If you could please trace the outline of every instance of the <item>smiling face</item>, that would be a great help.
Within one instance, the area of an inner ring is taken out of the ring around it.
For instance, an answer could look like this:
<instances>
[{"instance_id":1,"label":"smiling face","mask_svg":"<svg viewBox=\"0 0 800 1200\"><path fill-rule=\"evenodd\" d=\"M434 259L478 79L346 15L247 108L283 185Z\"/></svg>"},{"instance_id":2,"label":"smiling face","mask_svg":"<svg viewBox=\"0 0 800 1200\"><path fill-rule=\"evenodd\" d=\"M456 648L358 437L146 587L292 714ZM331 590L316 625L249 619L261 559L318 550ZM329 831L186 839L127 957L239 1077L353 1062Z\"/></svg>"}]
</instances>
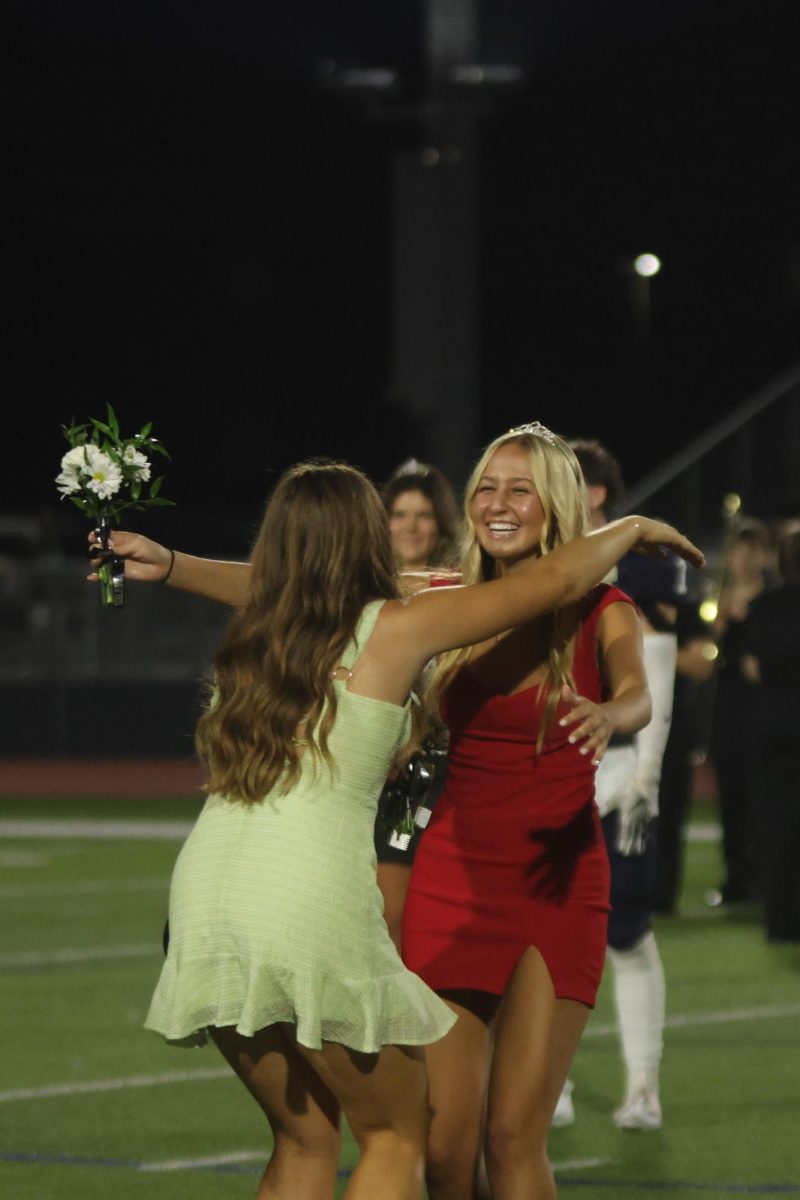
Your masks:
<instances>
[{"instance_id":1,"label":"smiling face","mask_svg":"<svg viewBox=\"0 0 800 1200\"><path fill-rule=\"evenodd\" d=\"M500 446L489 459L470 500L469 512L480 546L503 570L539 552L545 513L533 477L530 456L519 442L509 442Z\"/></svg>"},{"instance_id":2,"label":"smiling face","mask_svg":"<svg viewBox=\"0 0 800 1200\"><path fill-rule=\"evenodd\" d=\"M407 570L419 569L431 564L440 535L433 504L419 489L400 492L392 503L389 515L389 521L393 547L402 567Z\"/></svg>"}]
</instances>

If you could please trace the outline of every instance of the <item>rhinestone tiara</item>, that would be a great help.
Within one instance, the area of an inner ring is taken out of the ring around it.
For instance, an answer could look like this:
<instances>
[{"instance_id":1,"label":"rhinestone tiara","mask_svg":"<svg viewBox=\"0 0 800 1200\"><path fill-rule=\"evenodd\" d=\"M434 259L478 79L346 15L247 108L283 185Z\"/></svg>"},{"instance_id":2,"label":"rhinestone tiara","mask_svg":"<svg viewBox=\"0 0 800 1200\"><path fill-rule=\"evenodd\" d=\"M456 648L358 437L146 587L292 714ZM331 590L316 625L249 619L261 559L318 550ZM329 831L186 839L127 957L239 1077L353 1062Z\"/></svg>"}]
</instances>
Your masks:
<instances>
[{"instance_id":1,"label":"rhinestone tiara","mask_svg":"<svg viewBox=\"0 0 800 1200\"><path fill-rule=\"evenodd\" d=\"M556 435L548 428L538 421L534 421L514 427L507 432L510 434L526 434L538 437L545 441L550 445L554 445Z\"/></svg>"}]
</instances>

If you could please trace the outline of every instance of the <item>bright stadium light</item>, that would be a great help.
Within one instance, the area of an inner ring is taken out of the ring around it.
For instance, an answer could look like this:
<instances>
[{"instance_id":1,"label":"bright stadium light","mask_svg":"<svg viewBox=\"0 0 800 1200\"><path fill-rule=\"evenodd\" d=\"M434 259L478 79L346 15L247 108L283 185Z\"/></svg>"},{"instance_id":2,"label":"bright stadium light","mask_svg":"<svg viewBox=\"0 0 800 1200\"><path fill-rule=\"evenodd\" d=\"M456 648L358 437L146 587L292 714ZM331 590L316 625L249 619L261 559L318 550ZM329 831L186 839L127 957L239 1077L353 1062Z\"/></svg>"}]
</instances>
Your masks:
<instances>
[{"instance_id":1,"label":"bright stadium light","mask_svg":"<svg viewBox=\"0 0 800 1200\"><path fill-rule=\"evenodd\" d=\"M649 253L644 253L636 257L633 263L633 268L637 275L645 278L649 278L656 275L661 270L661 261L656 255Z\"/></svg>"}]
</instances>

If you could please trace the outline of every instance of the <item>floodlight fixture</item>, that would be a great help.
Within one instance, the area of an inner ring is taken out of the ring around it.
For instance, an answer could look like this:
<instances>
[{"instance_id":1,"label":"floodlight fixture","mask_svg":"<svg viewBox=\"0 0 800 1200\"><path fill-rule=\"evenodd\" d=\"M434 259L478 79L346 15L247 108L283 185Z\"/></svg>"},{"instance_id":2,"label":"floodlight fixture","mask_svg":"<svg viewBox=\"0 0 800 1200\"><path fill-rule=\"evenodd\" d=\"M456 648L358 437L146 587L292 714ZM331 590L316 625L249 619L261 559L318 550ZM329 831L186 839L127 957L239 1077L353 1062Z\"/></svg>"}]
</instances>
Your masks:
<instances>
[{"instance_id":1,"label":"floodlight fixture","mask_svg":"<svg viewBox=\"0 0 800 1200\"><path fill-rule=\"evenodd\" d=\"M649 278L655 276L660 270L662 265L660 259L655 255L651 253L644 253L639 255L634 259L633 266L634 270L639 277Z\"/></svg>"}]
</instances>

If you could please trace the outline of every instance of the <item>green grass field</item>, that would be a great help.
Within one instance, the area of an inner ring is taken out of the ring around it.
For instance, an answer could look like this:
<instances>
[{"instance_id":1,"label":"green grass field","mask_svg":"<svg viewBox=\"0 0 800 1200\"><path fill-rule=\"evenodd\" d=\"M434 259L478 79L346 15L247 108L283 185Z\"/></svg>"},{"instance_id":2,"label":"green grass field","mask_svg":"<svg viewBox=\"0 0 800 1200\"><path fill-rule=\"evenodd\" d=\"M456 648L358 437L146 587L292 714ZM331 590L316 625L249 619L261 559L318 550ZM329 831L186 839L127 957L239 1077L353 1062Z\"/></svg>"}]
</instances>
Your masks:
<instances>
[{"instance_id":1,"label":"green grass field","mask_svg":"<svg viewBox=\"0 0 800 1200\"><path fill-rule=\"evenodd\" d=\"M163 1200L252 1197L271 1142L254 1104L212 1048L188 1051L168 1048L140 1027L158 971L169 875L181 839L162 823L190 820L197 806L193 801L12 800L0 800L2 933L0 943L3 1033L0 1067L0 1195L18 1200L72 1197ZM767 945L754 909L733 915L703 908L703 892L718 882L718 846L704 842L690 844L681 916L656 922L667 978L668 1023L662 1085L665 1120L661 1133L621 1133L609 1117L620 1098L622 1074L607 980L573 1069L577 1123L551 1136L551 1152L563 1195L578 1194L585 1200L658 1196L664 1198L800 1195L800 947ZM149 821L160 838L129 829L124 837L54 836L60 832L44 821ZM343 1175L354 1162L355 1150L348 1138L341 1165ZM713 814L701 807L695 817L707 821Z\"/></svg>"}]
</instances>

